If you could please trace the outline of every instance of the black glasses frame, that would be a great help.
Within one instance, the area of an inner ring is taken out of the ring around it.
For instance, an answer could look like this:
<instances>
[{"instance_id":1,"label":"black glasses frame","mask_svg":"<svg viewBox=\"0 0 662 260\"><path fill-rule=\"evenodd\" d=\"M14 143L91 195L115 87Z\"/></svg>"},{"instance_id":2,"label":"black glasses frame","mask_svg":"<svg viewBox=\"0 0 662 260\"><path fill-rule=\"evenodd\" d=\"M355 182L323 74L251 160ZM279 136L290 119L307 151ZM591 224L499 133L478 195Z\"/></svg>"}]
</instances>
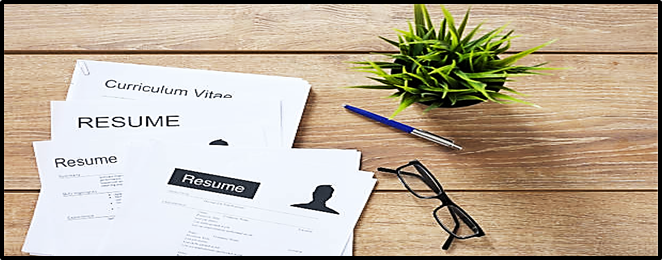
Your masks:
<instances>
[{"instance_id":1,"label":"black glasses frame","mask_svg":"<svg viewBox=\"0 0 662 260\"><path fill-rule=\"evenodd\" d=\"M439 225L450 235L441 248L446 251L455 238L460 239L468 239L468 238L484 236L485 234L480 227L470 215L455 203L447 196L439 182L421 162L414 160L404 165L399 167L395 170L381 167L377 169L378 171L397 174L396 175L405 188L416 197L422 199L437 199L441 201L441 205L436 208L432 214ZM416 177L428 186L434 193L434 195L428 196L421 195L411 188L408 183L404 180L404 175L411 177ZM438 217L437 212L444 208L448 209L454 221L454 226L452 230L445 226ZM471 235L458 235L457 233L461 224L458 220L462 220L473 232ZM403 171L403 169L410 166L415 167L419 174Z\"/></svg>"}]
</instances>

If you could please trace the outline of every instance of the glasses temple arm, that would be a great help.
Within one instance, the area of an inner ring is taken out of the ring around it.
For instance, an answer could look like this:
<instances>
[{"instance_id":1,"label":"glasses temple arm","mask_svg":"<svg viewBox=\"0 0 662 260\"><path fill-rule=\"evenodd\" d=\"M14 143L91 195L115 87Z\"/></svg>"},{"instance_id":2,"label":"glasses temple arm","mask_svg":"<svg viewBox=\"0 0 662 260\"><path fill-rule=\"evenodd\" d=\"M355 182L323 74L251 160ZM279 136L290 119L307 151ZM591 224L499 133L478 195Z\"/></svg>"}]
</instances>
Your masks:
<instances>
[{"instance_id":1,"label":"glasses temple arm","mask_svg":"<svg viewBox=\"0 0 662 260\"><path fill-rule=\"evenodd\" d=\"M445 242L442 247L443 250L448 250L455 237L453 235L449 235L449 236ZM459 227L459 225L456 225L453 231L453 233L456 233L458 231Z\"/></svg>"},{"instance_id":2,"label":"glasses temple arm","mask_svg":"<svg viewBox=\"0 0 662 260\"><path fill-rule=\"evenodd\" d=\"M377 170L383 172L392 173L396 174L399 173L395 170L387 168L379 167L378 166ZM400 171L400 174L408 175L409 176L416 177L420 179L421 179L421 176L417 174L407 172L403 171Z\"/></svg>"},{"instance_id":3,"label":"glasses temple arm","mask_svg":"<svg viewBox=\"0 0 662 260\"><path fill-rule=\"evenodd\" d=\"M434 190L437 185L435 185L432 181L427 178L423 178L421 175L404 171L400 171L399 174L406 175L412 177L416 177ZM378 167L377 170L383 172L398 174L398 171L392 169L380 167Z\"/></svg>"},{"instance_id":4,"label":"glasses temple arm","mask_svg":"<svg viewBox=\"0 0 662 260\"><path fill-rule=\"evenodd\" d=\"M377 170L383 172L393 173L397 173L397 171L392 169L380 167L378 167Z\"/></svg>"},{"instance_id":5,"label":"glasses temple arm","mask_svg":"<svg viewBox=\"0 0 662 260\"><path fill-rule=\"evenodd\" d=\"M449 211L452 217L455 224L455 225L453 229L453 234L457 234L458 231L460 226L457 215L453 211L449 209ZM445 242L442 247L443 250L448 250L448 249L453 241L455 237L454 236L449 234L449 236Z\"/></svg>"}]
</instances>

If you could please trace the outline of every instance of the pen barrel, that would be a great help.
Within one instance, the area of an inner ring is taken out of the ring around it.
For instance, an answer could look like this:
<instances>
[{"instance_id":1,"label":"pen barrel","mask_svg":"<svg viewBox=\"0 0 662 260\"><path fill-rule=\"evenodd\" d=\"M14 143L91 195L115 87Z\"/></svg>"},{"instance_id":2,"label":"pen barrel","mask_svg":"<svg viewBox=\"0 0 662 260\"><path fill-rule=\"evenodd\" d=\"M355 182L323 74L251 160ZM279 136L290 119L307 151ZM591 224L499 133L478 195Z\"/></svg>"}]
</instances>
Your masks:
<instances>
[{"instance_id":1,"label":"pen barrel","mask_svg":"<svg viewBox=\"0 0 662 260\"><path fill-rule=\"evenodd\" d=\"M434 134L420 129L415 129L410 133L414 135L425 139L436 143L444 146L452 148L458 150L462 150L462 147L456 144L451 140Z\"/></svg>"}]
</instances>

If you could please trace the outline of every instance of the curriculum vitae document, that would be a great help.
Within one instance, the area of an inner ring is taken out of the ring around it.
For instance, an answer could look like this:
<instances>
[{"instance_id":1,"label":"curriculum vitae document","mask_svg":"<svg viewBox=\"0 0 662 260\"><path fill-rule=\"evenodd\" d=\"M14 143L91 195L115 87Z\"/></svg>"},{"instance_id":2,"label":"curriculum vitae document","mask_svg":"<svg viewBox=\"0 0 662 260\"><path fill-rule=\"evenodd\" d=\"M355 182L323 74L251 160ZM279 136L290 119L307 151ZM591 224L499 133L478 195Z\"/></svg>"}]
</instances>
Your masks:
<instances>
[{"instance_id":1,"label":"curriculum vitae document","mask_svg":"<svg viewBox=\"0 0 662 260\"><path fill-rule=\"evenodd\" d=\"M136 178L127 189L127 203L123 209L124 214L116 219L109 235L99 251L103 255L340 255L344 248L376 181L370 173L358 172L357 151L346 151L314 149L292 149L288 150L231 148L215 149L208 147L197 149L194 156L191 149L183 146L165 146L158 148L150 148L145 157L135 157L142 163L133 166L134 159L129 164Z\"/></svg>"},{"instance_id":2,"label":"curriculum vitae document","mask_svg":"<svg viewBox=\"0 0 662 260\"><path fill-rule=\"evenodd\" d=\"M310 84L303 79L297 78L226 72L132 64L84 60L78 60L72 78L66 100L96 100L100 99L129 100L147 102L156 101L173 102L186 101L200 103L245 103L266 110L271 108L263 107L261 100L265 98L282 101L282 110L277 110L282 114L283 146L288 147L292 146L310 89Z\"/></svg>"}]
</instances>

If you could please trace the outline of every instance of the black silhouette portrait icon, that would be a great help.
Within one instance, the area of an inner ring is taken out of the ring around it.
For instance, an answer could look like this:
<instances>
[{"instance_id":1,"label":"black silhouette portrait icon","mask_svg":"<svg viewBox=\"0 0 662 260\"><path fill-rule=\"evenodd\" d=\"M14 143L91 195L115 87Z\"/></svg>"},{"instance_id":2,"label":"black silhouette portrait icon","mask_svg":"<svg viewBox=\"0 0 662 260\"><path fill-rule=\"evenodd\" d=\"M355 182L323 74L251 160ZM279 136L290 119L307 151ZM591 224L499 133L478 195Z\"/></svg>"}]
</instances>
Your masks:
<instances>
[{"instance_id":1,"label":"black silhouette portrait icon","mask_svg":"<svg viewBox=\"0 0 662 260\"><path fill-rule=\"evenodd\" d=\"M339 214L338 212L326 206L326 202L331 198L334 191L333 187L330 185L318 185L312 195L313 199L311 202L291 205L293 207L295 207L312 210L335 214Z\"/></svg>"},{"instance_id":2,"label":"black silhouette portrait icon","mask_svg":"<svg viewBox=\"0 0 662 260\"><path fill-rule=\"evenodd\" d=\"M214 145L225 146L229 146L228 142L222 139L217 139L219 140L215 140L209 143L209 145Z\"/></svg>"}]
</instances>

